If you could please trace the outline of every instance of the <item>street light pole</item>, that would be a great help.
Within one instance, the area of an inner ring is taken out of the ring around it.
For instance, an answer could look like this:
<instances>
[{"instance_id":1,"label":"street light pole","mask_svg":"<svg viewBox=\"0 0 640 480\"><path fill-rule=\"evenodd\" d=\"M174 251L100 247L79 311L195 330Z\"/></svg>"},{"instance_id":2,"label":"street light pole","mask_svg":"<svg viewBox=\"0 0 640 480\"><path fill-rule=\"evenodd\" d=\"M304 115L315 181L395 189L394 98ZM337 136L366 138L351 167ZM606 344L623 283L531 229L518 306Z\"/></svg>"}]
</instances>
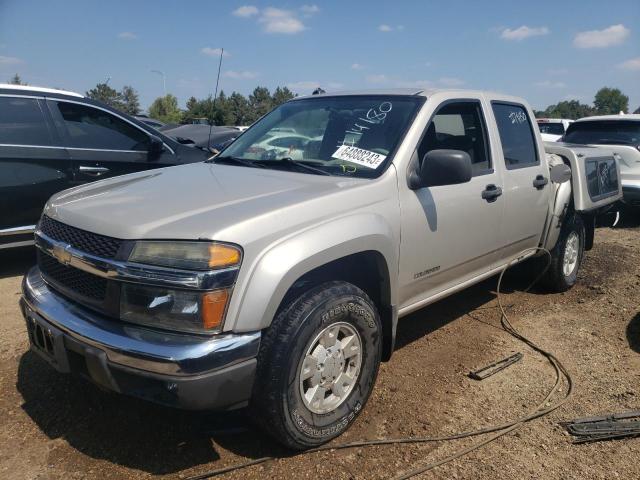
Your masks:
<instances>
[{"instance_id":1,"label":"street light pole","mask_svg":"<svg viewBox=\"0 0 640 480\"><path fill-rule=\"evenodd\" d=\"M163 71L155 70L151 70L152 73L154 73L158 74L162 76L163 84L163 96L166 96L166 79L165 74Z\"/></svg>"}]
</instances>

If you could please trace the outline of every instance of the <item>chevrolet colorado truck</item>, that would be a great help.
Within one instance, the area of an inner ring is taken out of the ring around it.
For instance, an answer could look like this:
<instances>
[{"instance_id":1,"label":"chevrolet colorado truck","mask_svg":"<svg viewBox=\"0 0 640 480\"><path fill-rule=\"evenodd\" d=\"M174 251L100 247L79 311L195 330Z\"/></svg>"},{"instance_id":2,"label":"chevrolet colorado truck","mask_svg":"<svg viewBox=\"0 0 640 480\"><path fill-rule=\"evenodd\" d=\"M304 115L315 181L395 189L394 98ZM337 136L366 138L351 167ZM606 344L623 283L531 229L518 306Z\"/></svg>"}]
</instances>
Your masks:
<instances>
[{"instance_id":1,"label":"chevrolet colorado truck","mask_svg":"<svg viewBox=\"0 0 640 480\"><path fill-rule=\"evenodd\" d=\"M562 291L574 285L583 254L593 243L595 215L621 197L618 164L611 154L599 148L543 144L531 108L523 99L485 92L458 90L397 90L316 95L292 100L269 113L216 156L206 162L125 175L66 190L50 198L35 231L39 263L25 276L21 304L33 350L59 371L76 373L109 390L184 409L227 409L245 407L267 432L290 448L303 449L325 443L347 429L368 400L381 363L393 353L398 318L499 272L507 263L533 256L538 246L549 250L553 259L544 279L551 290ZM264 148L266 139L285 130L307 139L272 152Z\"/></svg>"}]
</instances>

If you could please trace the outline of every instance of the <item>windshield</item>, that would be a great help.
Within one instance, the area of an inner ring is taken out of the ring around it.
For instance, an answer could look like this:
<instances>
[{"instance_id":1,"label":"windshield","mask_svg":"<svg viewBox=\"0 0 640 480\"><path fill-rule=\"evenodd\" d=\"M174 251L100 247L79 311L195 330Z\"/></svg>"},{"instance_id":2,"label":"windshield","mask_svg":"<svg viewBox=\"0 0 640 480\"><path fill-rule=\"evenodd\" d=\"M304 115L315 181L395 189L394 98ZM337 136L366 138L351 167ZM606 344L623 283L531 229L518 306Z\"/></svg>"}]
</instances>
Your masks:
<instances>
[{"instance_id":1,"label":"windshield","mask_svg":"<svg viewBox=\"0 0 640 480\"><path fill-rule=\"evenodd\" d=\"M370 178L381 174L409 126L418 108L424 101L423 97L401 96L356 96L319 97L292 101L280 106L260 120L213 160L220 163L226 162L234 165L293 170L310 174L323 174Z\"/></svg>"},{"instance_id":2,"label":"windshield","mask_svg":"<svg viewBox=\"0 0 640 480\"><path fill-rule=\"evenodd\" d=\"M563 135L565 131L563 123L544 123L538 122L538 125L540 132L546 134Z\"/></svg>"},{"instance_id":3,"label":"windshield","mask_svg":"<svg viewBox=\"0 0 640 480\"><path fill-rule=\"evenodd\" d=\"M640 145L640 121L589 121L572 123L569 127L563 141L570 143L585 144L606 144L631 145L636 146Z\"/></svg>"}]
</instances>

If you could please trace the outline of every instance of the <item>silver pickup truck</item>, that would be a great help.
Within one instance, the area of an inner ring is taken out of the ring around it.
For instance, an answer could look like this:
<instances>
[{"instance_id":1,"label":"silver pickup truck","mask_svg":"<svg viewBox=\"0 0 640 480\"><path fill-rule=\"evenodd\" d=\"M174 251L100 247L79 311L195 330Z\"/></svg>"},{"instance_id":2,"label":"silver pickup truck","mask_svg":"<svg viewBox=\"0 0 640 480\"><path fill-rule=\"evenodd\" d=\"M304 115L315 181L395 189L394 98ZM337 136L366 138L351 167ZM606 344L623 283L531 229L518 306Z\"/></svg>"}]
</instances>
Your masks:
<instances>
[{"instance_id":1,"label":"silver pickup truck","mask_svg":"<svg viewBox=\"0 0 640 480\"><path fill-rule=\"evenodd\" d=\"M398 318L495 274L513 259L524 260L542 246L552 252L552 262L544 281L553 292L569 289L575 282L583 254L593 244L595 216L621 197L618 163L610 153L597 148L543 144L530 107L523 99L477 91L451 90L430 91L396 90L317 95L294 99L266 115L218 155L207 162L126 175L67 190L49 199L37 228L38 265L25 276L21 304L33 349L59 371L78 373L106 389L185 409L228 409L248 406L253 418L280 442L297 450L319 445L337 436L350 425L371 394L381 362L391 358Z\"/></svg>"}]
</instances>

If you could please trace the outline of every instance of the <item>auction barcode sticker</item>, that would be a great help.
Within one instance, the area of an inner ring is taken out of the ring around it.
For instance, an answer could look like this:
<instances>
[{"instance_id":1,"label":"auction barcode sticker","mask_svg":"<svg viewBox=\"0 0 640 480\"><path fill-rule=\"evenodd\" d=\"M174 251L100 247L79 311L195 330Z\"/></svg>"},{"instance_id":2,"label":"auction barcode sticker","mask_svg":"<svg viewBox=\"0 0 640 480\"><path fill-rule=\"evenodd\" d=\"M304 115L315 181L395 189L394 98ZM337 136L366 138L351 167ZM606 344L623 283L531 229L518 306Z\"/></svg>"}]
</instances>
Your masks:
<instances>
[{"instance_id":1,"label":"auction barcode sticker","mask_svg":"<svg viewBox=\"0 0 640 480\"><path fill-rule=\"evenodd\" d=\"M336 151L332 156L332 157L358 164L368 168L376 169L383 163L387 156L378 153L348 145L341 145Z\"/></svg>"}]
</instances>

